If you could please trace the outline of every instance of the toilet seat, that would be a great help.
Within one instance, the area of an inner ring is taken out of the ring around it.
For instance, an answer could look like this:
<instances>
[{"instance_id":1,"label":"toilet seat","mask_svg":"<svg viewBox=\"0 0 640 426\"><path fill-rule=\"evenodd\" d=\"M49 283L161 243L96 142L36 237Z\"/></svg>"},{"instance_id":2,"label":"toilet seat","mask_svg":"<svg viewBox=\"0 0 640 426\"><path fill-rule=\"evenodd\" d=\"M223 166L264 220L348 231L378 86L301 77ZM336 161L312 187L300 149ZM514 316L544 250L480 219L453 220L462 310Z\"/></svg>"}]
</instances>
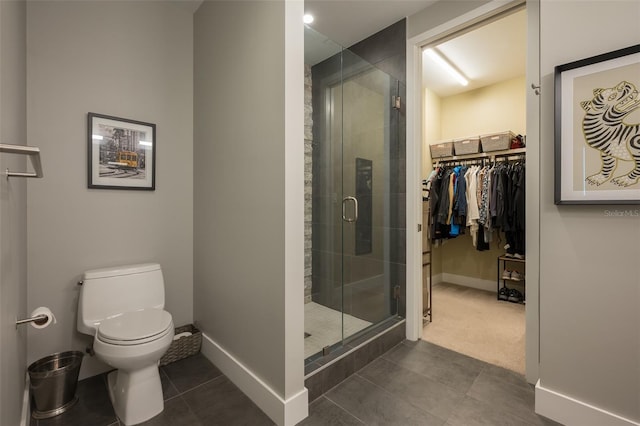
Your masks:
<instances>
[{"instance_id":1,"label":"toilet seat","mask_svg":"<svg viewBox=\"0 0 640 426\"><path fill-rule=\"evenodd\" d=\"M157 340L163 337L172 330L172 315L165 311L160 309L145 309L140 311L126 312L122 314L105 320L100 323L97 332L96 337L103 342L109 344L126 346L143 344Z\"/></svg>"}]
</instances>

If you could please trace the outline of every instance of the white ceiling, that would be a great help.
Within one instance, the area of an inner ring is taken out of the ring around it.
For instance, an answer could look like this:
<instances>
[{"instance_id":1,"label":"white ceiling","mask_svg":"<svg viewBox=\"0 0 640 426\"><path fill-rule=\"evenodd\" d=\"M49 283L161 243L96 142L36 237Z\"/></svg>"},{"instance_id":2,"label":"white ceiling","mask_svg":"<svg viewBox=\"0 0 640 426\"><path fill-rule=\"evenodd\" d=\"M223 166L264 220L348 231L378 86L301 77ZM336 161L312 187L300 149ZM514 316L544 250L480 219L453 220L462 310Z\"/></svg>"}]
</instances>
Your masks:
<instances>
[{"instance_id":1,"label":"white ceiling","mask_svg":"<svg viewBox=\"0 0 640 426\"><path fill-rule=\"evenodd\" d=\"M374 34L392 24L423 9L436 2L438 0L305 0L304 5L305 13L312 14L316 20L309 26L344 47L348 47Z\"/></svg>"},{"instance_id":2,"label":"white ceiling","mask_svg":"<svg viewBox=\"0 0 640 426\"><path fill-rule=\"evenodd\" d=\"M423 58L423 84L441 97L449 96L521 76L525 74L526 34L526 12L522 10L436 46L470 81L468 86L462 86L457 83L436 64L427 58ZM313 65L339 51L341 46L350 46L374 34L392 24L433 4L435 0L305 0L305 13L311 13L316 20L309 26L316 32L305 30L305 62Z\"/></svg>"},{"instance_id":3,"label":"white ceiling","mask_svg":"<svg viewBox=\"0 0 640 426\"><path fill-rule=\"evenodd\" d=\"M467 87L460 85L437 64L427 56L423 54L423 86L428 88L441 97L449 96L525 75L526 57L526 12L522 10L438 45L437 49L466 76L470 83Z\"/></svg>"}]
</instances>

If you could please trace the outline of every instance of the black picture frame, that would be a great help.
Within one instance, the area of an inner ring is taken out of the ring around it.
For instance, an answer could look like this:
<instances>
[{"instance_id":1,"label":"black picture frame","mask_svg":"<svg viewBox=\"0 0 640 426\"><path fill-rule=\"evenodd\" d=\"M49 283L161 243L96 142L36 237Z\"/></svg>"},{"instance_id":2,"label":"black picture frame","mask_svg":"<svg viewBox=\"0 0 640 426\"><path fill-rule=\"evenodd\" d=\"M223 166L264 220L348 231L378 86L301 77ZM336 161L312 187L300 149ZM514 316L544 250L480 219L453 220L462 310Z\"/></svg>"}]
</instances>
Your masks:
<instances>
[{"instance_id":1,"label":"black picture frame","mask_svg":"<svg viewBox=\"0 0 640 426\"><path fill-rule=\"evenodd\" d=\"M88 117L88 188L99 189L155 190L156 150L156 124L89 112Z\"/></svg>"},{"instance_id":2,"label":"black picture frame","mask_svg":"<svg viewBox=\"0 0 640 426\"><path fill-rule=\"evenodd\" d=\"M555 166L555 179L554 198L555 204L640 204L640 143L640 94L640 44L565 64L556 66L554 71L555 97L555 144L554 148Z\"/></svg>"}]
</instances>

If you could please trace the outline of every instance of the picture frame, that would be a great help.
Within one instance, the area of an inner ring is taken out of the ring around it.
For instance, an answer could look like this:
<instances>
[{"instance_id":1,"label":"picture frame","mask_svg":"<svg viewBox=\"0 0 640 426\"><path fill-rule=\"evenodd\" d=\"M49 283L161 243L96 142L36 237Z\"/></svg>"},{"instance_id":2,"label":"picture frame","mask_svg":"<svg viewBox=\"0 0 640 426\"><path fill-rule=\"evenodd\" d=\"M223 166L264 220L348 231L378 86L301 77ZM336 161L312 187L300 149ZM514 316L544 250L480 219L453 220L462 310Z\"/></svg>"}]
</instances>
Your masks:
<instances>
[{"instance_id":1,"label":"picture frame","mask_svg":"<svg viewBox=\"0 0 640 426\"><path fill-rule=\"evenodd\" d=\"M640 204L640 44L555 67L555 179L554 198L555 204Z\"/></svg>"},{"instance_id":2,"label":"picture frame","mask_svg":"<svg viewBox=\"0 0 640 426\"><path fill-rule=\"evenodd\" d=\"M88 188L101 189L155 190L156 140L156 125L151 123L88 112Z\"/></svg>"}]
</instances>

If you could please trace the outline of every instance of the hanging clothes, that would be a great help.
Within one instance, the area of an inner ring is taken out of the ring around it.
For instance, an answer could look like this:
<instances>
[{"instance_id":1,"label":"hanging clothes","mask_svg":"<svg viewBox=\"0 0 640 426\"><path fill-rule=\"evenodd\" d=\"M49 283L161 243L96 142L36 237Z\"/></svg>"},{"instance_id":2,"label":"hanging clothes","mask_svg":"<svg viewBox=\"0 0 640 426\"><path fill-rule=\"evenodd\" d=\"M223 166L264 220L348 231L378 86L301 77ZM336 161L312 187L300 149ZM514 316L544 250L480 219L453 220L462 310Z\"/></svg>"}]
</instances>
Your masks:
<instances>
[{"instance_id":1,"label":"hanging clothes","mask_svg":"<svg viewBox=\"0 0 640 426\"><path fill-rule=\"evenodd\" d=\"M429 197L431 217L430 238L434 244L466 233L470 234L473 246L480 251L489 250L496 231L505 233L507 253L524 255L525 239L525 162L510 163L497 161L493 164L465 166L460 164L452 166L445 165L437 167L430 175L428 181L430 185Z\"/></svg>"}]
</instances>

